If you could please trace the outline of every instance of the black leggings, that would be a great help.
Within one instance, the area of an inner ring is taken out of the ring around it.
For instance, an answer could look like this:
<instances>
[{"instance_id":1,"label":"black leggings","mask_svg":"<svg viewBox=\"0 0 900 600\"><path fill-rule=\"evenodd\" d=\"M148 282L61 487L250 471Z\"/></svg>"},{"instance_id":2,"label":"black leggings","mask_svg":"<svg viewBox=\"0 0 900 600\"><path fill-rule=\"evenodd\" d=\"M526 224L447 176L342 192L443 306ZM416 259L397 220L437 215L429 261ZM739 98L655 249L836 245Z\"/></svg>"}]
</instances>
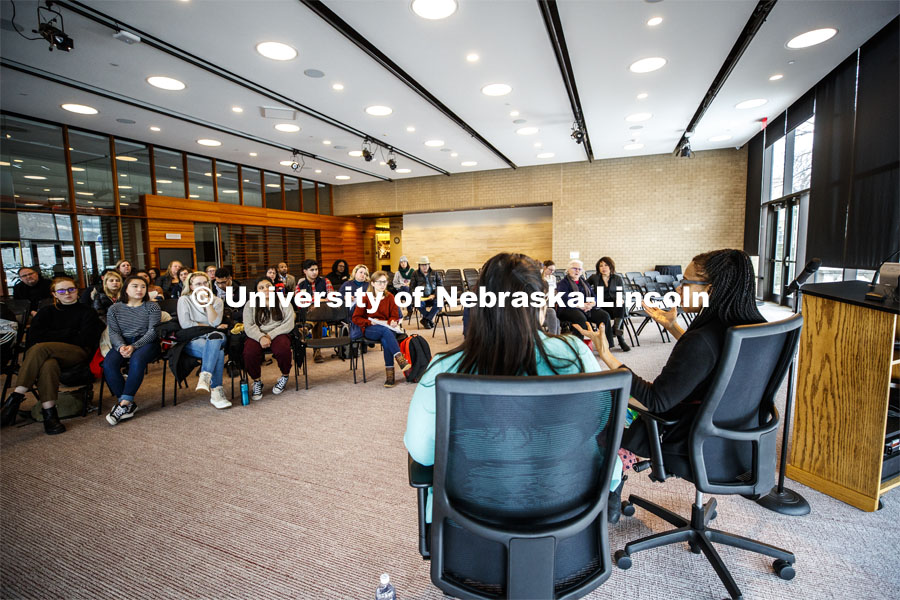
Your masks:
<instances>
[{"instance_id":1,"label":"black leggings","mask_svg":"<svg viewBox=\"0 0 900 600\"><path fill-rule=\"evenodd\" d=\"M588 321L596 325L604 324L605 328L605 334L610 347L612 347L614 342L613 333L610 316L605 310L598 308L594 308L586 313L580 309L567 307L557 309L557 315L560 321L564 321L577 324L581 327L587 329L587 325Z\"/></svg>"}]
</instances>

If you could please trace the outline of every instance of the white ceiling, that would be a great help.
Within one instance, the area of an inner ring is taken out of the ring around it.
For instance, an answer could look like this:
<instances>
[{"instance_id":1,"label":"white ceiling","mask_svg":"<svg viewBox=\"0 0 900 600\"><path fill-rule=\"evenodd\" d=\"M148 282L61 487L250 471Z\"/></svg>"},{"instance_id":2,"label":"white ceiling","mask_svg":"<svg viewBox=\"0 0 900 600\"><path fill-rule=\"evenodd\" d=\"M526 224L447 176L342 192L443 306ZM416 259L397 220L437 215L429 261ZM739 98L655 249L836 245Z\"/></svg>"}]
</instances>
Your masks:
<instances>
[{"instance_id":1,"label":"white ceiling","mask_svg":"<svg viewBox=\"0 0 900 600\"><path fill-rule=\"evenodd\" d=\"M91 0L84 4L453 173L509 167L503 160L419 96L297 0L214 1L206 0ZM327 5L519 167L586 160L584 150L569 138L573 117L566 92L536 1L459 0L458 12L444 20L428 21L412 13L409 0L328 0ZM756 5L756 0L666 0L662 2L559 0L558 5L595 159L671 152ZM44 41L26 41L4 23L0 56L230 130L302 150L393 179L434 175L437 171L400 156L398 166L412 170L407 175L389 171L389 167L347 156L363 144L359 137L300 112L297 116L298 133L281 133L272 127L280 121L263 118L260 109L280 104L144 44L127 45L112 38L111 30L63 8L66 32L76 41L72 53L48 52ZM759 118L774 118L898 13L897 0L779 1L698 127L691 142L694 150L741 146L759 130ZM289 174L278 162L290 158L290 152L3 68L0 102L1 109ZM308 158L302 176L332 184L353 184L377 178ZM828 26L840 31L827 43L803 50L787 50L785 43L800 32ZM271 61L255 52L257 42L280 41L296 47L300 56L288 62ZM36 25L36 1L18 0L16 23L29 34ZM666 57L668 64L654 73L634 74L627 69L634 60L652 56ZM146 77L163 74L186 82L186 90L169 93L146 84ZM98 109L99 115L81 116L60 110L63 102L85 103ZM488 83L508 83L514 90L505 97L487 97L479 90ZM653 113L638 131L624 118L635 111ZM734 104L754 97L769 100L762 108L740 111ZM373 104L388 105L394 112L388 117L372 117L363 110ZM199 146L195 140L210 137L224 142L218 149ZM538 134L522 137L516 128L538 126ZM11 2L1 2L2 19L10 20ZM443 139L444 148L428 148L425 140ZM326 73L321 79L303 75L308 68ZM633 139L645 145L640 150L623 150ZM645 25L655 15L664 19L657 28ZM728 141L712 143L709 137L729 133ZM476 63L465 61L473 51L481 57ZM767 79L777 72L785 75L779 82ZM553 158L536 158L540 152L553 152ZM233 104L245 108L241 115L231 111ZM331 89L334 82L345 85L343 92ZM477 161L474 167L461 167L463 161ZM135 124L117 123L118 118L135 120Z\"/></svg>"}]
</instances>

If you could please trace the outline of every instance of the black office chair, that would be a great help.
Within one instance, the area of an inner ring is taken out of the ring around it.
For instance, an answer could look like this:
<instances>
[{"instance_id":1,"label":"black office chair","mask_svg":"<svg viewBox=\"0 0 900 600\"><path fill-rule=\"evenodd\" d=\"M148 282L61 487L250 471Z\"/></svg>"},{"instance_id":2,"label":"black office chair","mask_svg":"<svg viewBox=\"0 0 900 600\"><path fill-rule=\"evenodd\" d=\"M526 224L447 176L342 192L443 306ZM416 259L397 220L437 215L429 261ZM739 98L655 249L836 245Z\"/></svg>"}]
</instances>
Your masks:
<instances>
[{"instance_id":1,"label":"black office chair","mask_svg":"<svg viewBox=\"0 0 900 600\"><path fill-rule=\"evenodd\" d=\"M410 484L418 488L420 552L431 559L431 581L446 594L461 598L579 598L602 584L611 574L607 527L607 500L619 445L632 373L624 369L600 373L539 377L493 377L441 373L436 379L436 439L434 472L410 459ZM433 524L424 524L427 488L433 484Z\"/></svg>"},{"instance_id":2,"label":"black office chair","mask_svg":"<svg viewBox=\"0 0 900 600\"><path fill-rule=\"evenodd\" d=\"M317 349L331 348L336 350L346 346L355 385L357 381L357 361L362 352L362 348L365 343L364 339L351 339L349 328L346 322L346 308L318 307L310 307L305 317L305 323L298 321L298 326L314 327L316 323L323 322L335 332L334 336L317 339L304 337L301 332L296 339L295 358L295 376L297 364L296 353L303 353L302 366L305 382L305 389L309 390L308 383L308 360L306 360L306 348ZM363 380L366 384L365 365L363 361Z\"/></svg>"},{"instance_id":3,"label":"black office chair","mask_svg":"<svg viewBox=\"0 0 900 600\"><path fill-rule=\"evenodd\" d=\"M703 493L722 494L761 495L769 492L775 483L776 446L779 418L774 399L797 348L803 316L796 315L778 322L732 327L727 331L724 348L710 388L697 413L690 416L693 420L686 450L660 443L659 426L670 428L679 425L679 421L669 421L637 408L646 427L651 445L651 460L636 464L636 472L652 466L650 479L662 482L671 475L684 478L696 486L696 495L689 520L633 494L622 506L623 514L634 515L634 506L640 506L678 528L632 541L615 554L617 565L625 570L631 566L631 555L636 552L687 541L692 552L704 554L733 598L740 598L742 593L712 543L718 543L774 557L773 569L783 580L793 579L795 556L788 551L740 536L709 528L708 524L716 517L716 502L714 498L703 504Z\"/></svg>"}]
</instances>

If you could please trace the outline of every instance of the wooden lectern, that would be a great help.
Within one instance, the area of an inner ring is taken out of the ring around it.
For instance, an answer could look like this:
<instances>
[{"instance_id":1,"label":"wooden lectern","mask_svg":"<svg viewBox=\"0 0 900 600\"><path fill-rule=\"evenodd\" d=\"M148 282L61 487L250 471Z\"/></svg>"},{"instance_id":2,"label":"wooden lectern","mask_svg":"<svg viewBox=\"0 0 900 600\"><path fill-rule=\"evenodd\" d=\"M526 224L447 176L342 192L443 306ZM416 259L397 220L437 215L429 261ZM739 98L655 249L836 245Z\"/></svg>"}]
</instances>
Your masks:
<instances>
[{"instance_id":1,"label":"wooden lectern","mask_svg":"<svg viewBox=\"0 0 900 600\"><path fill-rule=\"evenodd\" d=\"M786 474L789 478L866 511L877 510L880 496L900 484L900 475L882 482L882 468L891 375L898 376L900 365L894 346L898 333L898 309L896 304L885 304L867 301L868 283L857 281L805 285L802 290L804 325L800 340L794 433Z\"/></svg>"}]
</instances>

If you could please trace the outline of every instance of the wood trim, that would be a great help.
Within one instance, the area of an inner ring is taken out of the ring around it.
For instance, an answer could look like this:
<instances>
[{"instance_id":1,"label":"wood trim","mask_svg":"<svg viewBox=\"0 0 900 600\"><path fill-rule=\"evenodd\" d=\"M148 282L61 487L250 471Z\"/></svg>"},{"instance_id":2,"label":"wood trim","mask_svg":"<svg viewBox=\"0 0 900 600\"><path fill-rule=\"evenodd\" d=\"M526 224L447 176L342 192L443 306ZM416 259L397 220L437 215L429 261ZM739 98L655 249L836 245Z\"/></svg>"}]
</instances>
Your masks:
<instances>
[{"instance_id":1,"label":"wood trim","mask_svg":"<svg viewBox=\"0 0 900 600\"><path fill-rule=\"evenodd\" d=\"M157 188L156 176L155 159L155 146L151 145L148 145L149 151L149 155L151 182L151 194L156 195L158 191Z\"/></svg>"},{"instance_id":2,"label":"wood trim","mask_svg":"<svg viewBox=\"0 0 900 600\"><path fill-rule=\"evenodd\" d=\"M313 181L315 193L315 213L320 215L319 185L319 184ZM301 182L301 190L302 188L302 180Z\"/></svg>"},{"instance_id":3,"label":"wood trim","mask_svg":"<svg viewBox=\"0 0 900 600\"><path fill-rule=\"evenodd\" d=\"M213 197L214 195L213 202L217 203L219 202L218 195L218 188L217 181L218 177L217 168L217 162L215 158L211 158L211 173L212 177Z\"/></svg>"},{"instance_id":4,"label":"wood trim","mask_svg":"<svg viewBox=\"0 0 900 600\"><path fill-rule=\"evenodd\" d=\"M238 164L237 167L238 189L239 197L239 205L242 206L244 205L243 194L243 180L242 165Z\"/></svg>"},{"instance_id":5,"label":"wood trim","mask_svg":"<svg viewBox=\"0 0 900 600\"><path fill-rule=\"evenodd\" d=\"M280 173L279 178L281 189L281 209L286 211L286 196L284 179L284 175ZM302 203L302 197L301 200Z\"/></svg>"},{"instance_id":6,"label":"wood trim","mask_svg":"<svg viewBox=\"0 0 900 600\"><path fill-rule=\"evenodd\" d=\"M183 166L184 199L189 200L190 198L189 188L188 171L188 164L187 153L182 151L181 153Z\"/></svg>"},{"instance_id":7,"label":"wood trim","mask_svg":"<svg viewBox=\"0 0 900 600\"><path fill-rule=\"evenodd\" d=\"M878 510L878 496L873 498L867 495L845 487L813 474L788 464L786 468L786 476L792 480L812 488L855 507L867 512L872 512Z\"/></svg>"},{"instance_id":8,"label":"wood trim","mask_svg":"<svg viewBox=\"0 0 900 600\"><path fill-rule=\"evenodd\" d=\"M72 167L68 126L62 125L65 165L67 177L67 184L69 197L70 219L72 230L73 243L78 281L77 282L79 287L86 287L80 236L77 219L74 183L74 178L72 172Z\"/></svg>"},{"instance_id":9,"label":"wood trim","mask_svg":"<svg viewBox=\"0 0 900 600\"><path fill-rule=\"evenodd\" d=\"M325 184L328 186L329 194L329 205L330 209L329 214L334 216L334 186L330 184Z\"/></svg>"}]
</instances>

